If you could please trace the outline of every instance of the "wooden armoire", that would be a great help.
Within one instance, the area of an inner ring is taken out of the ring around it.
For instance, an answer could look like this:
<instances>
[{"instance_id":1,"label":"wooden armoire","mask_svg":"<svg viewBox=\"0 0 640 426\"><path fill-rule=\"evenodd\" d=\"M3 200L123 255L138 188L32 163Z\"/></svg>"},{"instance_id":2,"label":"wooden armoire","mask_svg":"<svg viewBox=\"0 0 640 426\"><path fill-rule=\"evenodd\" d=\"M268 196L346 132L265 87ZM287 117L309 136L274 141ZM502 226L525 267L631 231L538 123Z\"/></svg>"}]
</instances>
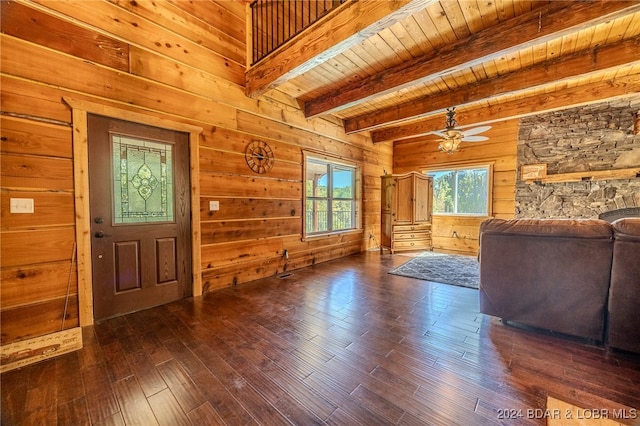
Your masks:
<instances>
[{"instance_id":1,"label":"wooden armoire","mask_svg":"<svg viewBox=\"0 0 640 426\"><path fill-rule=\"evenodd\" d=\"M381 201L382 205L381 232L381 249L386 248L392 252L404 250L432 250L432 205L433 185L432 178L422 173L411 172L406 174L394 174L382 176L382 194Z\"/></svg>"}]
</instances>

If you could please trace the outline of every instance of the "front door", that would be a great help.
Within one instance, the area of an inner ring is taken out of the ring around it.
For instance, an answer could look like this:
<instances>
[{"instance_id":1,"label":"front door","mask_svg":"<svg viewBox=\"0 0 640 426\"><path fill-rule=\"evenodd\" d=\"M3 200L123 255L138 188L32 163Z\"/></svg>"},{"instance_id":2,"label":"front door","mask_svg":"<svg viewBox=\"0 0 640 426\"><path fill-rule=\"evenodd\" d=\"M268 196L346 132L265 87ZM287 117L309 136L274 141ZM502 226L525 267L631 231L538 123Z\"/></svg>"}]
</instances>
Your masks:
<instances>
[{"instance_id":1,"label":"front door","mask_svg":"<svg viewBox=\"0 0 640 426\"><path fill-rule=\"evenodd\" d=\"M90 114L88 118L88 142L92 253L92 271L94 319L99 320L163 304L186 297L191 294L191 249L189 159L188 134Z\"/></svg>"}]
</instances>

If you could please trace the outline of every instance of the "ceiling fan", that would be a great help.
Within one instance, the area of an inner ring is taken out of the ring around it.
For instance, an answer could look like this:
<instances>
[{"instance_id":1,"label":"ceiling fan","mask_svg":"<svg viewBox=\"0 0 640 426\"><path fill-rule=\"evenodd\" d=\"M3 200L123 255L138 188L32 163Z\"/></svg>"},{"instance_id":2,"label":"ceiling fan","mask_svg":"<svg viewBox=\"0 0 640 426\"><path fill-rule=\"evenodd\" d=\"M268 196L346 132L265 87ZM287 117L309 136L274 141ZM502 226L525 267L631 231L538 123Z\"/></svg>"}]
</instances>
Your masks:
<instances>
[{"instance_id":1,"label":"ceiling fan","mask_svg":"<svg viewBox=\"0 0 640 426\"><path fill-rule=\"evenodd\" d=\"M442 139L439 140L439 150L451 154L457 150L461 142L479 142L488 140L488 137L477 135L490 129L491 129L491 126L482 126L466 130L456 129L457 123L455 119L455 107L447 108L446 120L445 124L446 128L441 131L434 131L430 133L440 136Z\"/></svg>"}]
</instances>

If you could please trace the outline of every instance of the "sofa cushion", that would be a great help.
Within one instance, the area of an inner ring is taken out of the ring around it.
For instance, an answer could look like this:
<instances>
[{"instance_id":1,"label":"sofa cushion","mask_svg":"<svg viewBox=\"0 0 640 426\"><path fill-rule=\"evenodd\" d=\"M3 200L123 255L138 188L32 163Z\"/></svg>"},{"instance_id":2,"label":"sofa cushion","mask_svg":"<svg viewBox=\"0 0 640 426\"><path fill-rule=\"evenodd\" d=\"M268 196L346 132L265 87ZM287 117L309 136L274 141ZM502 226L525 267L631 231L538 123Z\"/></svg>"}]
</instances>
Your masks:
<instances>
[{"instance_id":1,"label":"sofa cushion","mask_svg":"<svg viewBox=\"0 0 640 426\"><path fill-rule=\"evenodd\" d=\"M640 218L623 218L615 221L611 224L614 233L614 237L616 240L625 241L640 242Z\"/></svg>"}]
</instances>

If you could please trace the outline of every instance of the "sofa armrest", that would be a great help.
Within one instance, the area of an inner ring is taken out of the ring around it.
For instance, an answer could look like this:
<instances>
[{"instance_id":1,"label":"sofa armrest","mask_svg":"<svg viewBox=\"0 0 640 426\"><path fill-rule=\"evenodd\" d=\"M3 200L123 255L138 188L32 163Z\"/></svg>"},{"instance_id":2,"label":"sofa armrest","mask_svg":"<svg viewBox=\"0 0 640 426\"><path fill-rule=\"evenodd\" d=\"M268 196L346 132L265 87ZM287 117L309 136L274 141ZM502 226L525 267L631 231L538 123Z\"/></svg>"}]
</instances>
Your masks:
<instances>
[{"instance_id":1,"label":"sofa armrest","mask_svg":"<svg viewBox=\"0 0 640 426\"><path fill-rule=\"evenodd\" d=\"M614 244L610 291L609 295L608 308L609 319L608 324L608 346L615 348L640 353L640 317L637 312L640 307L640 218L625 218L614 221L612 225L614 232Z\"/></svg>"}]
</instances>

